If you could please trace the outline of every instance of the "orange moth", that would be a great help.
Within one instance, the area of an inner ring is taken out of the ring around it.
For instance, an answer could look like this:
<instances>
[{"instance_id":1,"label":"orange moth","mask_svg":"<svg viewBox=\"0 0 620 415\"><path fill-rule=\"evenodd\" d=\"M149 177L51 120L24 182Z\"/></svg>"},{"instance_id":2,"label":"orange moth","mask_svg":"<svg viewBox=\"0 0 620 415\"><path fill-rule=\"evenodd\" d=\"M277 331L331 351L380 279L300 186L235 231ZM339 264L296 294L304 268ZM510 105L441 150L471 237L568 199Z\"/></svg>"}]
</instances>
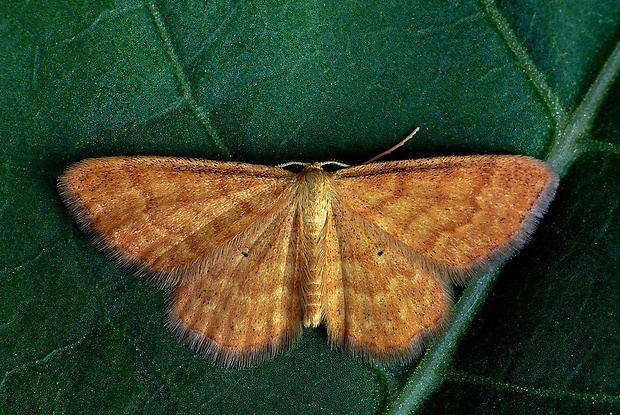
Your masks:
<instances>
[{"instance_id":1,"label":"orange moth","mask_svg":"<svg viewBox=\"0 0 620 415\"><path fill-rule=\"evenodd\" d=\"M120 263L168 291L167 325L184 341L222 367L246 367L265 361L290 348L302 333L302 328L326 324L330 344L364 360L385 363L406 363L418 355L425 340L448 322L452 304L451 283L468 281L471 277L494 267L524 245L553 198L559 178L548 165L533 158L509 155L446 157L365 164L329 172L322 168L326 163L307 163L298 174L282 168L240 163L169 157L111 157L82 160L69 168L59 179L60 194L81 228L94 237L95 243Z\"/></svg>"}]
</instances>

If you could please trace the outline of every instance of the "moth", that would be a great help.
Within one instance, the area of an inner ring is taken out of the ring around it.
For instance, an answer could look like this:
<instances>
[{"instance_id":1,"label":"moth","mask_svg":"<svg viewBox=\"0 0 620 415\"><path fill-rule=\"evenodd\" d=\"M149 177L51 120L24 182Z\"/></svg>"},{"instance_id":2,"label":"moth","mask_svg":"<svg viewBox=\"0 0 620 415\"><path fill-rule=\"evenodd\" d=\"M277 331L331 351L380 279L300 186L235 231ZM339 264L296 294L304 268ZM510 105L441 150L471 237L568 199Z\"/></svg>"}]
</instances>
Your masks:
<instances>
[{"instance_id":1,"label":"moth","mask_svg":"<svg viewBox=\"0 0 620 415\"><path fill-rule=\"evenodd\" d=\"M462 283L496 266L524 245L553 198L559 178L550 166L531 157L506 155L497 156L481 155L370 163L329 172L324 169L326 163L306 163L298 174L280 167L185 158L140 156L86 159L73 165L58 179L61 197L80 227L94 238L95 244L140 277L153 282L168 292L166 323L184 342L219 366L242 368L263 362L288 349L302 336L302 328L325 324L330 345L367 361L383 363L406 363L418 355L424 343L449 321L452 299L452 283Z\"/></svg>"}]
</instances>

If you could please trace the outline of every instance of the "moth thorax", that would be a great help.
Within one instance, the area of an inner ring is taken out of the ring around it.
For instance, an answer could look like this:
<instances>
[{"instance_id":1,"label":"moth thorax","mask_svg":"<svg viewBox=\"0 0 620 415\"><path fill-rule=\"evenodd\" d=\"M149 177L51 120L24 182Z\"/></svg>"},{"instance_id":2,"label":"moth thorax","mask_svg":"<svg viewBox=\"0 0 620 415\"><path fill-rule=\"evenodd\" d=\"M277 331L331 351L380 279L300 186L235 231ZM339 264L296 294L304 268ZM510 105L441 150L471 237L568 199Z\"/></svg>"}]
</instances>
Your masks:
<instances>
[{"instance_id":1,"label":"moth thorax","mask_svg":"<svg viewBox=\"0 0 620 415\"><path fill-rule=\"evenodd\" d=\"M317 243L324 228L326 223L328 211L328 195L331 190L332 174L323 170L317 163L312 163L307 165L299 175L299 206L303 223L305 237L311 241Z\"/></svg>"}]
</instances>

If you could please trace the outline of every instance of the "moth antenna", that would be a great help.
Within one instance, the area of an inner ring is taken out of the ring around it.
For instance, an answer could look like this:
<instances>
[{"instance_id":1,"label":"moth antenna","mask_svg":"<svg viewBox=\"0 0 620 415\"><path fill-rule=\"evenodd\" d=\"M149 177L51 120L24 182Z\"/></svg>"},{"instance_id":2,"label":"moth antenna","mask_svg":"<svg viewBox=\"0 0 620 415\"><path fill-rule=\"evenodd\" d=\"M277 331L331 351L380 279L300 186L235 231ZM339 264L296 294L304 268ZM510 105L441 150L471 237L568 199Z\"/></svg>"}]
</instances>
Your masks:
<instances>
[{"instance_id":1,"label":"moth antenna","mask_svg":"<svg viewBox=\"0 0 620 415\"><path fill-rule=\"evenodd\" d=\"M322 162L318 163L320 167L331 164L336 166L345 168L351 166L348 164L333 160L330 161Z\"/></svg>"},{"instance_id":2,"label":"moth antenna","mask_svg":"<svg viewBox=\"0 0 620 415\"><path fill-rule=\"evenodd\" d=\"M384 156L388 155L389 154L398 148L402 146L408 141L419 131L420 127L416 127L410 134L401 141L389 149L383 152L369 160L361 164L368 164L373 162Z\"/></svg>"},{"instance_id":3,"label":"moth antenna","mask_svg":"<svg viewBox=\"0 0 620 415\"><path fill-rule=\"evenodd\" d=\"M294 165L300 166L304 167L307 163L303 162L291 161L292 162L287 162L276 165L275 167L282 168L283 168Z\"/></svg>"},{"instance_id":4,"label":"moth antenna","mask_svg":"<svg viewBox=\"0 0 620 415\"><path fill-rule=\"evenodd\" d=\"M280 168L285 168L289 166L296 165L304 167L310 163L293 161L289 162L283 163L274 166ZM350 167L350 165L338 161L332 160L333 161L328 161L316 163L321 167L331 164L341 167Z\"/></svg>"}]
</instances>

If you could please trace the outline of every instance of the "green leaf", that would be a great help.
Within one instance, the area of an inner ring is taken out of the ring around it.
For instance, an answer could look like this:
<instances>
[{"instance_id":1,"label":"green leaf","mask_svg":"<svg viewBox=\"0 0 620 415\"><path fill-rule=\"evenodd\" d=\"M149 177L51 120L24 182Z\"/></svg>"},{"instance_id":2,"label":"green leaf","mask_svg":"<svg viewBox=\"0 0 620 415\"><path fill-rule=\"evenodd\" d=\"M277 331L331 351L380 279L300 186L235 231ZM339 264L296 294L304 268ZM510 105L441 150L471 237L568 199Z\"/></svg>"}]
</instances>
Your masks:
<instances>
[{"instance_id":1,"label":"green leaf","mask_svg":"<svg viewBox=\"0 0 620 415\"><path fill-rule=\"evenodd\" d=\"M425 2L261 2L62 1L16 2L0 1L0 88L0 241L0 408L4 413L95 412L158 413L432 413L608 413L620 410L620 211L620 82L620 5L617 1ZM389 157L402 159L445 154L516 153L547 159L563 177L558 196L529 245L496 274L483 276L461 292L455 311L455 322L421 359L408 366L387 368L365 364L327 346L325 329L307 330L297 347L268 363L242 371L216 369L179 342L162 326L163 296L159 290L141 282L100 253L74 225L58 198L54 181L69 164L87 157L140 154L188 156L271 164L292 160L307 161L338 159L354 164L368 159L399 141L417 125L422 128L412 141Z\"/></svg>"}]
</instances>

